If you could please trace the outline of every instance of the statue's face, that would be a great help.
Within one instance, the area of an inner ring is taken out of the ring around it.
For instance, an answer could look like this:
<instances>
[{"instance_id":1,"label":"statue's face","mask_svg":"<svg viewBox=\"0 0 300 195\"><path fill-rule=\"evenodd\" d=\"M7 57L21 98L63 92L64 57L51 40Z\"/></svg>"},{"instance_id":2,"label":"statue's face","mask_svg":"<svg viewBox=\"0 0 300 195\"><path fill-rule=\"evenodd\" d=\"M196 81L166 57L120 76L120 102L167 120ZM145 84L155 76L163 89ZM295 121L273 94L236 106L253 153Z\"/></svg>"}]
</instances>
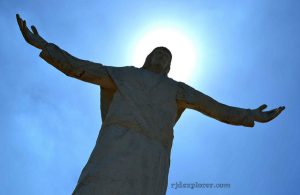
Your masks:
<instances>
[{"instance_id":1,"label":"statue's face","mask_svg":"<svg viewBox=\"0 0 300 195\"><path fill-rule=\"evenodd\" d=\"M148 67L148 69L154 72L159 73L163 72L169 65L171 60L171 56L168 52L163 49L158 49L156 50L155 50L152 56L151 60L150 67Z\"/></svg>"}]
</instances>

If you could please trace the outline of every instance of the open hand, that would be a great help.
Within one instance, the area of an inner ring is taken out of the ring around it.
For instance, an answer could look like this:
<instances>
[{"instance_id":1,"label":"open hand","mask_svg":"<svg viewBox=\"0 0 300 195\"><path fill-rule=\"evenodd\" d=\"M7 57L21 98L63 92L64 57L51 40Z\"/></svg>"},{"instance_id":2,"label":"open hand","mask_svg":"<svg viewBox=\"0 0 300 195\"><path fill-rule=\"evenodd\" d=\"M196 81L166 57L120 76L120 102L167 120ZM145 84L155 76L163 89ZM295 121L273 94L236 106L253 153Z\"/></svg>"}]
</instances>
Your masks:
<instances>
[{"instance_id":1,"label":"open hand","mask_svg":"<svg viewBox=\"0 0 300 195\"><path fill-rule=\"evenodd\" d=\"M23 36L26 41L27 42L37 48L42 49L44 48L47 43L38 33L37 29L33 26L31 26L32 32L30 31L26 25L26 21L21 19L19 15L20 14L16 14L17 21L21 32Z\"/></svg>"},{"instance_id":2,"label":"open hand","mask_svg":"<svg viewBox=\"0 0 300 195\"><path fill-rule=\"evenodd\" d=\"M272 120L278 116L285 108L284 106L279 107L275 109L273 109L269 111L263 111L267 106L268 105L264 104L262 105L256 109L252 110L252 113L255 121L264 123Z\"/></svg>"}]
</instances>

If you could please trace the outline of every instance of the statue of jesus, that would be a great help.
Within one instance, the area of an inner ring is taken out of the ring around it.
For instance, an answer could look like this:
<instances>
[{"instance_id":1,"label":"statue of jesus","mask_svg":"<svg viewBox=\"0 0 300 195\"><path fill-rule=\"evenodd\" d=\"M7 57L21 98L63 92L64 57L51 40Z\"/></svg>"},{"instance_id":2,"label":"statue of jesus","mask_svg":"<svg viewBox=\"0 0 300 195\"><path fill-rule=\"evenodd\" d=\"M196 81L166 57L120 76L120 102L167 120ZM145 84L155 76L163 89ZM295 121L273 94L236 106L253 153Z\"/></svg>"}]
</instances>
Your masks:
<instances>
[{"instance_id":1,"label":"statue of jesus","mask_svg":"<svg viewBox=\"0 0 300 195\"><path fill-rule=\"evenodd\" d=\"M48 42L41 37L34 26L29 30L24 19L23 21L17 13L17 21L24 39L33 46L41 50L40 57L68 76L87 82L99 85L101 89L101 108L102 124L96 144L87 163L82 171L73 194L80 195L165 195L167 188L170 159L173 137L173 128L185 109L193 109L219 121L233 125L241 125L252 128L256 122L265 123L275 118L284 110L284 106L268 111L263 110L268 106L264 104L255 109L246 109L225 105L202 93L182 82L178 82L168 77L172 56L170 51L164 47L157 47L148 55L143 66L138 68L132 66L120 67L114 67L79 59L71 55L54 44Z\"/></svg>"}]
</instances>

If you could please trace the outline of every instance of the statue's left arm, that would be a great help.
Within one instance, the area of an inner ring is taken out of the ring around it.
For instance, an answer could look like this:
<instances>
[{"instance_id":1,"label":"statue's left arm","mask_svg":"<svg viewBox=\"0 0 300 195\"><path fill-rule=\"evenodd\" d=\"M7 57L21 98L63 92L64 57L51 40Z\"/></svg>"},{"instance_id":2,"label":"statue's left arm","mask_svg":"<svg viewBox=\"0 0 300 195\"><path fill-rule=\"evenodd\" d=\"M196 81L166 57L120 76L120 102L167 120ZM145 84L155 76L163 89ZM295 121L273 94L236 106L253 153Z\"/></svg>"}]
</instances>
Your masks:
<instances>
[{"instance_id":1,"label":"statue's left arm","mask_svg":"<svg viewBox=\"0 0 300 195\"><path fill-rule=\"evenodd\" d=\"M256 109L247 109L230 106L221 103L189 86L182 82L178 82L177 100L179 107L184 108L188 108L196 110L219 121L233 125L241 125L249 127L253 127L255 125L255 121L260 122L267 122L273 119L279 115L285 108L284 106L268 111L262 111L268 106L263 105Z\"/></svg>"}]
</instances>

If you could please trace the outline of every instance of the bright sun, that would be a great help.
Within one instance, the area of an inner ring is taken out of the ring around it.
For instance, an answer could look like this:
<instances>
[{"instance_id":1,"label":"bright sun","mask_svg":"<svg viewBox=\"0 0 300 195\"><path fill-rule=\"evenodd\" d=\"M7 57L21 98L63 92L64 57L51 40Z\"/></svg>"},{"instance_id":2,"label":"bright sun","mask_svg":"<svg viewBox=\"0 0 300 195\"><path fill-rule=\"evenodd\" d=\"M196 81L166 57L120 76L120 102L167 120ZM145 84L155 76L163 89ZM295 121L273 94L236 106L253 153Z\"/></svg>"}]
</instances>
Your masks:
<instances>
[{"instance_id":1,"label":"bright sun","mask_svg":"<svg viewBox=\"0 0 300 195\"><path fill-rule=\"evenodd\" d=\"M171 69L169 75L169 77L173 78L179 81L188 81L195 69L198 54L192 41L181 31L177 29L173 28L159 28L145 34L135 43L133 55L133 63L138 64L142 66L144 62L147 55L156 47L161 46L165 46L170 50L172 54L172 58Z\"/></svg>"}]
</instances>

